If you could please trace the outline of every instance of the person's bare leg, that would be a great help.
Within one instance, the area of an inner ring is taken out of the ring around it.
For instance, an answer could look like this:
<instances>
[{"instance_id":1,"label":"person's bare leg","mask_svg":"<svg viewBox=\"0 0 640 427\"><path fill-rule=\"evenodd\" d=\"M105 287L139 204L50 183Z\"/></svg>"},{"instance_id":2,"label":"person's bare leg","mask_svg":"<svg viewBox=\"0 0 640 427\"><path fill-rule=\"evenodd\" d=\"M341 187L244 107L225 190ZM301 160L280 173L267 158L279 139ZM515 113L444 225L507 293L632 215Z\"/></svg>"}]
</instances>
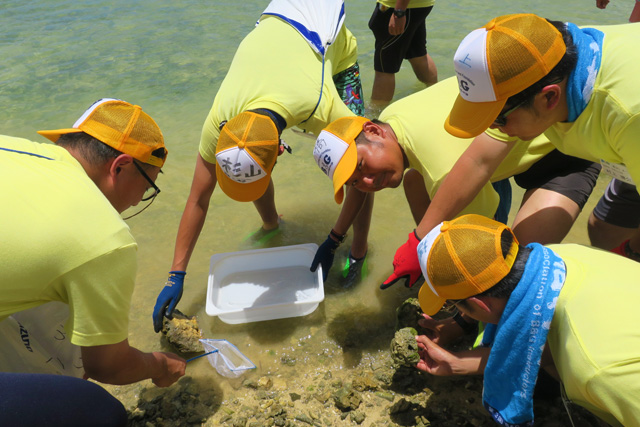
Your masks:
<instances>
[{"instance_id":1,"label":"person's bare leg","mask_svg":"<svg viewBox=\"0 0 640 427\"><path fill-rule=\"evenodd\" d=\"M387 106L391 101L393 97L395 89L395 73L385 73L376 71L375 73L371 99L371 105L372 107L380 110Z\"/></svg>"},{"instance_id":2,"label":"person's bare leg","mask_svg":"<svg viewBox=\"0 0 640 427\"><path fill-rule=\"evenodd\" d=\"M640 234L636 228L629 228L613 225L597 218L592 212L588 220L588 234L592 246L607 250L610 250L617 247L626 240L631 239L630 246L635 252L640 252Z\"/></svg>"},{"instance_id":3,"label":"person's bare leg","mask_svg":"<svg viewBox=\"0 0 640 427\"><path fill-rule=\"evenodd\" d=\"M374 193L366 193L366 197L361 209L356 217L352 226L353 228L353 238L351 248L351 255L356 259L360 259L366 255L368 248L368 235L370 228L371 219L374 202Z\"/></svg>"},{"instance_id":4,"label":"person's bare leg","mask_svg":"<svg viewBox=\"0 0 640 427\"><path fill-rule=\"evenodd\" d=\"M408 59L413 69L414 73L419 80L428 86L430 86L438 82L437 70L436 65L428 53L427 55L419 57Z\"/></svg>"},{"instance_id":5,"label":"person's bare leg","mask_svg":"<svg viewBox=\"0 0 640 427\"><path fill-rule=\"evenodd\" d=\"M580 212L579 206L569 198L556 192L539 188L526 191L519 210L513 222L512 229L521 245L525 245L532 242L544 244L560 243L570 230Z\"/></svg>"},{"instance_id":6,"label":"person's bare leg","mask_svg":"<svg viewBox=\"0 0 640 427\"><path fill-rule=\"evenodd\" d=\"M406 198L409 204L410 209L416 225L422 220L430 203L430 198L426 189L422 175L414 169L410 169L404 174L403 181L403 186Z\"/></svg>"},{"instance_id":7,"label":"person's bare leg","mask_svg":"<svg viewBox=\"0 0 640 427\"><path fill-rule=\"evenodd\" d=\"M262 228L267 231L278 228L279 224L279 216L276 209L275 202L275 193L273 181L271 179L269 185L263 196L253 202L263 222Z\"/></svg>"}]
</instances>

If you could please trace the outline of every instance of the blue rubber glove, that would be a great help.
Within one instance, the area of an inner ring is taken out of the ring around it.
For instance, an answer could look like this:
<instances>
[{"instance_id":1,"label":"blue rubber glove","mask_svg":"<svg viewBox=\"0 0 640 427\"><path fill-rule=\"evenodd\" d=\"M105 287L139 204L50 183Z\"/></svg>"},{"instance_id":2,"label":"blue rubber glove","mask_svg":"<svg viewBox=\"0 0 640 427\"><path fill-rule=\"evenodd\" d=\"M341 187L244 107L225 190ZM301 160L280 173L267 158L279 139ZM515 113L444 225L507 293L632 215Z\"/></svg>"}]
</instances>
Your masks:
<instances>
[{"instance_id":1,"label":"blue rubber glove","mask_svg":"<svg viewBox=\"0 0 640 427\"><path fill-rule=\"evenodd\" d=\"M422 273L417 253L417 247L420 241L414 230L409 235L407 242L400 247L396 252L393 263L394 271L380 287L380 289L386 289L394 284L401 279L405 279L405 286L409 288L416 284L422 275Z\"/></svg>"},{"instance_id":2,"label":"blue rubber glove","mask_svg":"<svg viewBox=\"0 0 640 427\"><path fill-rule=\"evenodd\" d=\"M157 334L162 328L163 322L163 317L167 317L168 319L172 319L172 314L177 304L180 300L182 298L184 278L187 272L183 271L170 271L168 279L158 297L153 312L153 320L154 330Z\"/></svg>"},{"instance_id":3,"label":"blue rubber glove","mask_svg":"<svg viewBox=\"0 0 640 427\"><path fill-rule=\"evenodd\" d=\"M340 246L341 242L338 242L329 235L325 241L321 244L316 253L312 262L310 269L311 272L316 272L318 265L322 265L323 280L327 279L329 271L333 263L336 249Z\"/></svg>"}]
</instances>

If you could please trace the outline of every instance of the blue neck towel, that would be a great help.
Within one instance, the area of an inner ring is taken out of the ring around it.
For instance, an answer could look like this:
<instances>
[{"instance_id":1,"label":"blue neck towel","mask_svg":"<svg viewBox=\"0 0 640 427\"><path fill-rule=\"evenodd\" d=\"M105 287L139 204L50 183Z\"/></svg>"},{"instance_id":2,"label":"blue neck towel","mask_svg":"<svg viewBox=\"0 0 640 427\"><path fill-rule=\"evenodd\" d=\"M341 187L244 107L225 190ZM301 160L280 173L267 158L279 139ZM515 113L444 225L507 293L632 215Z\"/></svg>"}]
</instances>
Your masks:
<instances>
[{"instance_id":1,"label":"blue neck towel","mask_svg":"<svg viewBox=\"0 0 640 427\"><path fill-rule=\"evenodd\" d=\"M569 112L568 121L573 123L586 107L592 94L596 78L601 65L602 51L602 47L604 35L601 31L591 28L580 29L575 24L567 23L566 26L572 37L578 53L578 60L576 66L569 76L567 88L567 100Z\"/></svg>"},{"instance_id":2,"label":"blue neck towel","mask_svg":"<svg viewBox=\"0 0 640 427\"><path fill-rule=\"evenodd\" d=\"M498 325L490 324L485 328L482 345L491 345L491 351L484 374L483 404L498 424L506 426L533 426L533 393L540 365L540 360L554 312L557 299L566 277L566 268L563 260L550 249L539 244L533 243L527 246L532 249L526 264L523 276L510 297Z\"/></svg>"}]
</instances>

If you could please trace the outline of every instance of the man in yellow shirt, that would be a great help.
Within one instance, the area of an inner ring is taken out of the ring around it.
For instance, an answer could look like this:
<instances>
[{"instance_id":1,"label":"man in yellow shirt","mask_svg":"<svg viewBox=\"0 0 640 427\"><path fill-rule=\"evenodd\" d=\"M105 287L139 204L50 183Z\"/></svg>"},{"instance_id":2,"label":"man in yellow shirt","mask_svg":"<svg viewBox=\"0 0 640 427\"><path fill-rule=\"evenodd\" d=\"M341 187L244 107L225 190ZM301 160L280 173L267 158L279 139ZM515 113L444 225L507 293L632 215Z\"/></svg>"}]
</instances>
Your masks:
<instances>
[{"instance_id":1,"label":"man in yellow shirt","mask_svg":"<svg viewBox=\"0 0 640 427\"><path fill-rule=\"evenodd\" d=\"M445 123L446 130L456 137L469 138L481 134L490 128L521 140L530 140L543 134L559 150L565 154L600 163L605 172L624 181L640 182L640 144L636 143L640 130L640 88L634 81L640 59L640 51L634 47L640 43L640 26L633 24L580 28L574 24L548 20L532 14L512 14L498 17L467 35L453 58L459 85L459 94ZM439 222L452 218L468 201L473 187L483 184L515 145L475 140L458 160L416 230L419 237L423 236ZM417 262L414 257L408 263L405 256L407 243L396 252L394 275L419 274ZM635 216L636 224L640 225L640 195L636 193L631 203L612 192L611 199L618 198L617 207L623 206ZM621 228L627 225L613 223L612 227ZM638 227L625 230L637 231Z\"/></svg>"},{"instance_id":2,"label":"man in yellow shirt","mask_svg":"<svg viewBox=\"0 0 640 427\"><path fill-rule=\"evenodd\" d=\"M126 413L122 404L94 383L79 378L90 378L104 383L125 385L150 378L158 387L167 387L184 375L186 362L174 354L162 352L143 352L129 345L129 310L137 269L137 244L120 215L134 205L139 213L150 204L160 191L154 183L168 155L159 126L139 106L115 99L101 99L92 105L71 128L38 132L57 144L35 142L20 138L0 136L0 222L3 226L0 254L0 379L0 425L126 425Z\"/></svg>"},{"instance_id":3,"label":"man in yellow shirt","mask_svg":"<svg viewBox=\"0 0 640 427\"><path fill-rule=\"evenodd\" d=\"M344 0L277 0L270 3L256 26L240 44L228 72L217 93L203 127L191 190L179 225L172 265L168 280L158 296L153 314L154 330L161 330L163 316L170 317L182 294L187 266L206 218L211 196L218 184L226 195L237 201L254 203L262 221L262 231L273 231L279 227L279 216L275 203L271 174L277 158L286 149L279 138L283 130L294 126L317 135L328 123L340 117L364 112L357 60L357 47L355 38L344 25Z\"/></svg>"},{"instance_id":4,"label":"man in yellow shirt","mask_svg":"<svg viewBox=\"0 0 640 427\"><path fill-rule=\"evenodd\" d=\"M568 399L590 411L611 425L640 426L640 360L637 349L640 342L637 331L640 314L636 307L640 292L637 282L640 264L598 249L574 244L541 245L537 243L521 246L509 227L479 215L467 215L437 225L418 245L417 253L425 280L419 292L420 305L426 315L433 315L447 303L466 315L486 323L481 348L451 353L426 336L417 336L420 358L416 368L434 375L484 375L483 404L499 425L522 426L534 424L533 392L540 367L561 382Z\"/></svg>"},{"instance_id":5,"label":"man in yellow shirt","mask_svg":"<svg viewBox=\"0 0 640 427\"><path fill-rule=\"evenodd\" d=\"M342 202L345 183L348 189L343 208L337 221L326 241L320 246L312 267L322 263L324 275L328 273L332 260L332 254L349 228L356 214L370 213L373 192L386 188L398 187L402 183L416 224L420 223L431 202L438 194L451 169L465 149L476 141L472 139L454 138L441 125L457 93L457 80L453 77L393 103L382 112L379 120L371 121L362 117L349 117L336 120L322 132L316 142L314 153L318 166L332 179L337 202ZM516 146L493 174L475 188L472 197L456 214L475 213L493 217L496 213L500 202L504 203L492 185L513 176L516 183L527 191L513 225L517 236L524 241L560 242L569 230L586 202L595 184L599 171L598 164L558 153L544 136L528 141L506 141L507 135L486 133L476 137L497 144ZM367 249L366 240L354 237L350 252L354 262L363 257ZM413 285L421 274L408 276L407 285ZM385 281L383 287L388 287L404 275ZM511 203L507 200L507 213Z\"/></svg>"},{"instance_id":6,"label":"man in yellow shirt","mask_svg":"<svg viewBox=\"0 0 640 427\"><path fill-rule=\"evenodd\" d=\"M0 330L4 339L0 350L0 371L53 373L92 378L103 383L127 384L150 378L157 386L168 387L185 373L185 360L173 354L160 352L144 353L128 344L129 307L136 276L136 243L120 213L144 200L149 204L159 191L154 182L167 156L162 134L155 122L139 107L117 99L102 99L91 106L71 128L39 132L58 144L47 144L5 136L0 137L0 205L0 223L4 224L0 258L3 264L0 273ZM69 308L66 320L59 317L59 313Z\"/></svg>"}]
</instances>

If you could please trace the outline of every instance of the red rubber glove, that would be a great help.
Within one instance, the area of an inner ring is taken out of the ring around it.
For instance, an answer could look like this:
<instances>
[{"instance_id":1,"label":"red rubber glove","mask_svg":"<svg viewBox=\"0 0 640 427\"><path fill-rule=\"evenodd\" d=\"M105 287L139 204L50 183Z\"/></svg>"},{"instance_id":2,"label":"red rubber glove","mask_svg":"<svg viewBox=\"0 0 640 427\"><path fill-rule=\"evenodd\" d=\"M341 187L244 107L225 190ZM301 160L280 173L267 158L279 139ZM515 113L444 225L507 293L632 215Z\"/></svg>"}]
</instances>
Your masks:
<instances>
[{"instance_id":1,"label":"red rubber glove","mask_svg":"<svg viewBox=\"0 0 640 427\"><path fill-rule=\"evenodd\" d=\"M398 248L395 254L393 263L394 271L380 287L380 289L385 289L391 286L401 279L406 279L405 286L410 288L418 281L422 274L417 253L417 247L420 242L415 230L409 234L407 242Z\"/></svg>"}]
</instances>

